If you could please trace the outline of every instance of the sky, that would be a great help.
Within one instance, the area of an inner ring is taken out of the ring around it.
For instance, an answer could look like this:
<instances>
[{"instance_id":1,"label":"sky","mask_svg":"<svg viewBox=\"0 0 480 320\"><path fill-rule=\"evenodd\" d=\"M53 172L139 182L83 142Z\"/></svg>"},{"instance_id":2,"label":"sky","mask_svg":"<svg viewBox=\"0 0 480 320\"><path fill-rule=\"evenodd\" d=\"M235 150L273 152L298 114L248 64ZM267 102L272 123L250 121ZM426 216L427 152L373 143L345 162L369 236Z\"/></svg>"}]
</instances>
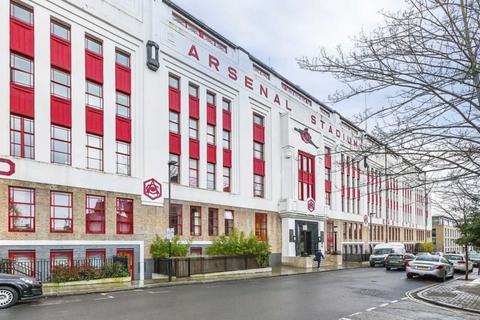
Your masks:
<instances>
[{"instance_id":1,"label":"sky","mask_svg":"<svg viewBox=\"0 0 480 320\"><path fill-rule=\"evenodd\" d=\"M363 96L336 104L329 103L328 96L344 86L330 75L299 69L295 59L304 56L316 56L322 46L332 53L339 44L344 48L352 48L352 37L358 34L362 29L368 32L383 21L379 10L396 11L406 4L401 0L244 0L240 1L222 0L174 0L175 3L237 45L243 48L315 97L337 111L343 116L350 119L365 110L365 105L372 108L388 102L382 96Z\"/></svg>"}]
</instances>

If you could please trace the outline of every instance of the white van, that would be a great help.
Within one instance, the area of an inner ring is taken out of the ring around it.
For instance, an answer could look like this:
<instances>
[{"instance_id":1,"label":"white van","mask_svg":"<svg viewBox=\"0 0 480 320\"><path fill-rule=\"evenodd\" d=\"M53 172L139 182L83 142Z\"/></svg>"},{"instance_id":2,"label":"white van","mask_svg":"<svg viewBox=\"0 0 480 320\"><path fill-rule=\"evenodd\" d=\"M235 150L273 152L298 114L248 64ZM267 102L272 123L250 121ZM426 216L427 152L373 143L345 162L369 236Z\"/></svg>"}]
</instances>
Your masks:
<instances>
[{"instance_id":1,"label":"white van","mask_svg":"<svg viewBox=\"0 0 480 320\"><path fill-rule=\"evenodd\" d=\"M370 267L374 267L374 266L378 265L385 266L385 261L384 261L388 254L392 253L405 254L406 250L405 249L405 245L402 243L383 243L375 245L373 252L370 256L369 261Z\"/></svg>"}]
</instances>

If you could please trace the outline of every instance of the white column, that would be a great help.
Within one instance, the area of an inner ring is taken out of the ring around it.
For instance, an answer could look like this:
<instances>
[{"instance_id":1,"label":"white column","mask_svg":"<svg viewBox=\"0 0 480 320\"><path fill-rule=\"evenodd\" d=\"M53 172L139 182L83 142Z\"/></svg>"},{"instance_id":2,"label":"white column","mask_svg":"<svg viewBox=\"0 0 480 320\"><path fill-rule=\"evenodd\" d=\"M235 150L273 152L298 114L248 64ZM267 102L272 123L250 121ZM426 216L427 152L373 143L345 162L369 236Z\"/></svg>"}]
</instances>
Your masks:
<instances>
[{"instance_id":1,"label":"white column","mask_svg":"<svg viewBox=\"0 0 480 320\"><path fill-rule=\"evenodd\" d=\"M108 173L116 173L116 104L115 71L115 47L114 43L106 39L103 41L103 76L104 80L103 87L103 107L104 135L103 139L104 144L103 148L104 160L104 171Z\"/></svg>"},{"instance_id":2,"label":"white column","mask_svg":"<svg viewBox=\"0 0 480 320\"><path fill-rule=\"evenodd\" d=\"M189 103L188 80L186 77L182 77L180 81L181 99L180 127L181 139L181 145L180 168L180 184L188 186L189 184Z\"/></svg>"},{"instance_id":3,"label":"white column","mask_svg":"<svg viewBox=\"0 0 480 320\"><path fill-rule=\"evenodd\" d=\"M216 134L217 138L216 149L216 191L223 191L223 96L217 94L216 119Z\"/></svg>"},{"instance_id":4,"label":"white column","mask_svg":"<svg viewBox=\"0 0 480 320\"><path fill-rule=\"evenodd\" d=\"M199 188L206 188L207 186L207 135L206 131L207 125L206 95L206 88L200 85L199 92L199 141L199 149L200 153L199 168Z\"/></svg>"},{"instance_id":5,"label":"white column","mask_svg":"<svg viewBox=\"0 0 480 320\"><path fill-rule=\"evenodd\" d=\"M34 102L35 106L35 160L43 162L50 162L50 72L50 16L47 11L38 8L35 12L35 27L34 32L35 54L34 72L35 94Z\"/></svg>"},{"instance_id":6,"label":"white column","mask_svg":"<svg viewBox=\"0 0 480 320\"><path fill-rule=\"evenodd\" d=\"M71 133L72 137L72 167L86 168L86 140L85 87L85 53L84 46L85 30L76 24L71 25L71 67L71 84L72 82L71 91L72 125L72 129Z\"/></svg>"},{"instance_id":7,"label":"white column","mask_svg":"<svg viewBox=\"0 0 480 320\"><path fill-rule=\"evenodd\" d=\"M10 105L10 79L9 75L10 69L10 61L9 26L10 22L9 17L10 8L9 10L10 2L8 1L0 1L0 75L0 90L3 94L0 95L0 136L4 138L0 140L0 155L10 155L9 146L9 130L10 126L9 123L10 115L9 117Z\"/></svg>"}]
</instances>

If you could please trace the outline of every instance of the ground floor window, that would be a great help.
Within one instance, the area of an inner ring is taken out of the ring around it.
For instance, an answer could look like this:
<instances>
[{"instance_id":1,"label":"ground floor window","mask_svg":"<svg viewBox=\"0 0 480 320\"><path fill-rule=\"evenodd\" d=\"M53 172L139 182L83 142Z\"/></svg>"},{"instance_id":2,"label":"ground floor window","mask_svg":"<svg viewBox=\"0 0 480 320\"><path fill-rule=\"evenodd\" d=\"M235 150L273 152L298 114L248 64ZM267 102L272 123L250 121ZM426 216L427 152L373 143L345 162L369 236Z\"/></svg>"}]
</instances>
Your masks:
<instances>
[{"instance_id":1,"label":"ground floor window","mask_svg":"<svg viewBox=\"0 0 480 320\"><path fill-rule=\"evenodd\" d=\"M51 269L53 269L56 267L72 267L73 265L73 250L51 250L50 253L50 259Z\"/></svg>"},{"instance_id":2,"label":"ground floor window","mask_svg":"<svg viewBox=\"0 0 480 320\"><path fill-rule=\"evenodd\" d=\"M190 207L190 234L193 236L201 236L202 229L201 222L201 208L199 207Z\"/></svg>"},{"instance_id":3,"label":"ground floor window","mask_svg":"<svg viewBox=\"0 0 480 320\"><path fill-rule=\"evenodd\" d=\"M14 274L26 275L27 274L35 278L35 251L28 251L18 250L20 251L13 250L8 251L8 259L15 261L15 265Z\"/></svg>"},{"instance_id":4,"label":"ground floor window","mask_svg":"<svg viewBox=\"0 0 480 320\"><path fill-rule=\"evenodd\" d=\"M171 204L170 206L169 219L169 227L174 229L174 234L177 235L182 235L183 231L182 214L182 206L177 204Z\"/></svg>"},{"instance_id":5,"label":"ground floor window","mask_svg":"<svg viewBox=\"0 0 480 320\"><path fill-rule=\"evenodd\" d=\"M230 210L225 210L224 215L225 215L224 219L225 227L225 235L227 235L228 236L233 234L234 226L234 212Z\"/></svg>"},{"instance_id":6,"label":"ground floor window","mask_svg":"<svg viewBox=\"0 0 480 320\"><path fill-rule=\"evenodd\" d=\"M255 234L258 240L266 241L267 239L267 214L265 213L255 213Z\"/></svg>"}]
</instances>

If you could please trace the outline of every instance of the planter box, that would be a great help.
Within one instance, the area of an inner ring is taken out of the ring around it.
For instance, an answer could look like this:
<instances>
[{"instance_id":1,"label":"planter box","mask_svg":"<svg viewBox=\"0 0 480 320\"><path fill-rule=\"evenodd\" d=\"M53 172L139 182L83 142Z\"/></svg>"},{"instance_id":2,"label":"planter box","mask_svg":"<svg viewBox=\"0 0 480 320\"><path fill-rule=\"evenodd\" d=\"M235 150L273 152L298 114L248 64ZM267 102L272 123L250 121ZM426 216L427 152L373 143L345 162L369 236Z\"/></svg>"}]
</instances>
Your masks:
<instances>
[{"instance_id":1,"label":"planter box","mask_svg":"<svg viewBox=\"0 0 480 320\"><path fill-rule=\"evenodd\" d=\"M50 288L68 287L73 286L95 285L102 284L120 283L129 282L131 281L131 277L118 277L116 278L108 278L92 280L76 281L65 282L57 283L51 282L53 283L47 283L43 284L43 288L47 289Z\"/></svg>"}]
</instances>

